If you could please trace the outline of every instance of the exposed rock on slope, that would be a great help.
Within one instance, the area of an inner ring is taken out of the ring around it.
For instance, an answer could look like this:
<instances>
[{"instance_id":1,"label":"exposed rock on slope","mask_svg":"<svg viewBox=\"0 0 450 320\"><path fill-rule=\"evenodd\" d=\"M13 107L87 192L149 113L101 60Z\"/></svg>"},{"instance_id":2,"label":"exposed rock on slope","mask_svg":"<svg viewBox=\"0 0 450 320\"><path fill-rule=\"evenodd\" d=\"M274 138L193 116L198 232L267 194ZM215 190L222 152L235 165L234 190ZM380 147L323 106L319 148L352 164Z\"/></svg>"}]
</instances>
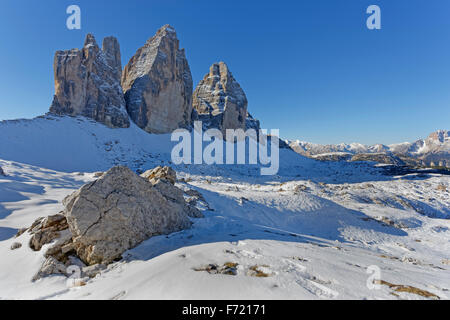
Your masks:
<instances>
[{"instance_id":1,"label":"exposed rock on slope","mask_svg":"<svg viewBox=\"0 0 450 320\"><path fill-rule=\"evenodd\" d=\"M200 82L196 88L193 95L193 107L196 113L195 117L203 122L205 128L218 128L224 132L227 129L246 129L247 125L247 99L244 92L238 83L234 78L225 63L221 62L212 64L209 72ZM251 126L260 125L254 121L250 121L249 124Z\"/></svg>"},{"instance_id":2,"label":"exposed rock on slope","mask_svg":"<svg viewBox=\"0 0 450 320\"><path fill-rule=\"evenodd\" d=\"M174 205L180 209L188 214L188 216L195 218L200 218L204 215L194 206L187 203L184 198L183 191L175 186L176 178L176 172L172 168L168 167L163 167L159 166L151 170L145 172L140 176L147 180L169 201Z\"/></svg>"},{"instance_id":3,"label":"exposed rock on slope","mask_svg":"<svg viewBox=\"0 0 450 320\"><path fill-rule=\"evenodd\" d=\"M254 118L253 118L251 114L247 112L246 126L246 130L249 129L253 129L259 132L260 128L260 121Z\"/></svg>"},{"instance_id":4,"label":"exposed rock on slope","mask_svg":"<svg viewBox=\"0 0 450 320\"><path fill-rule=\"evenodd\" d=\"M398 166L402 166L406 164L400 159L394 155L393 154L385 153L360 153L362 154L357 154L352 156L351 161L371 161L380 163L385 164L390 164Z\"/></svg>"},{"instance_id":5,"label":"exposed rock on slope","mask_svg":"<svg viewBox=\"0 0 450 320\"><path fill-rule=\"evenodd\" d=\"M163 167L159 166L155 168L147 171L141 174L141 178L142 177L148 180L153 184L157 184L158 180L163 180L169 182L173 185L175 184L176 180L176 172L170 167L167 166Z\"/></svg>"},{"instance_id":6,"label":"exposed rock on slope","mask_svg":"<svg viewBox=\"0 0 450 320\"><path fill-rule=\"evenodd\" d=\"M103 40L103 49L99 48L93 35L88 34L83 48L56 52L54 60L55 94L50 110L53 114L74 116L79 115L87 117L113 128L124 128L130 125L129 118L126 112L122 89L120 85L121 70L120 51L117 39L113 37L108 37Z\"/></svg>"},{"instance_id":7,"label":"exposed rock on slope","mask_svg":"<svg viewBox=\"0 0 450 320\"><path fill-rule=\"evenodd\" d=\"M179 49L179 42L175 31L170 25L165 25L136 52L124 69L122 77L122 86L125 93L126 106L131 119L140 127L150 133L168 133L178 128L190 126L192 110L192 94L193 86L191 72L183 49Z\"/></svg>"}]
</instances>

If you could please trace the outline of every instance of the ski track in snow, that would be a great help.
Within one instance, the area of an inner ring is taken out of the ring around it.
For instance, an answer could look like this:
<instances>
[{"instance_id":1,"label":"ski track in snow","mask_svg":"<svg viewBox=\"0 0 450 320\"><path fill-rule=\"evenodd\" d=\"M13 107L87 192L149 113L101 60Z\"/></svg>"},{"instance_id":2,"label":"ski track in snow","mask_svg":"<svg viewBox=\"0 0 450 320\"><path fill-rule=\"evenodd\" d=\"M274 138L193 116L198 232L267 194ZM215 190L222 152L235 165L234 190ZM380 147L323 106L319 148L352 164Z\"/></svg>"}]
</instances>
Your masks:
<instances>
[{"instance_id":1,"label":"ski track in snow","mask_svg":"<svg viewBox=\"0 0 450 320\"><path fill-rule=\"evenodd\" d=\"M259 176L259 166L241 165L185 165L173 166L182 181L177 186L198 190L209 205L201 206L206 218L193 220L193 227L189 230L151 238L125 253L122 259L81 287L68 287L64 276L52 276L32 283L31 279L44 260L45 247L37 253L28 248L28 233L14 239L17 229L29 226L36 218L57 213L62 210L61 200L84 184L95 179L94 173L118 164L127 165L133 169L145 170L158 165L170 165L170 151L173 144L169 135L149 135L133 125L128 129L111 129L82 118L56 117L46 116L37 119L0 122L0 165L8 175L0 178L0 299L356 299L425 299L420 295L395 291L384 284L377 290L370 290L367 285L369 266L378 266L383 280L393 284L414 286L447 300L450 294L450 177L437 175L384 176L379 168L367 163L321 162L305 158L289 150L280 150L280 170L277 176ZM193 270L212 263L222 265L227 262L237 263L237 275L212 274ZM22 247L15 250L9 249L14 242L22 242ZM265 276L255 277L255 268ZM438 190L438 186L444 186L447 190Z\"/></svg>"}]
</instances>

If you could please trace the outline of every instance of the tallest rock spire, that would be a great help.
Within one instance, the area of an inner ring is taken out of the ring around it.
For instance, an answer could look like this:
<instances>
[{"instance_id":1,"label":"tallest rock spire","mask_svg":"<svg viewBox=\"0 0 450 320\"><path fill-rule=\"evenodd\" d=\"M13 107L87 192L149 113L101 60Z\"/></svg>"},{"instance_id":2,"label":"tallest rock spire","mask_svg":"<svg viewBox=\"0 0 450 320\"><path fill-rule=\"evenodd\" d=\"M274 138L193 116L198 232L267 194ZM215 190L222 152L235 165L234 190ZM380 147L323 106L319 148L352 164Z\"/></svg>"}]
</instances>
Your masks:
<instances>
[{"instance_id":1,"label":"tallest rock spire","mask_svg":"<svg viewBox=\"0 0 450 320\"><path fill-rule=\"evenodd\" d=\"M178 128L188 127L191 123L193 82L189 66L183 49L179 49L179 42L175 31L170 25L165 25L157 31L156 35L149 39L144 46L140 48L125 67L122 76L122 85L125 95L127 110L132 120L140 127L150 133L168 133Z\"/></svg>"}]
</instances>

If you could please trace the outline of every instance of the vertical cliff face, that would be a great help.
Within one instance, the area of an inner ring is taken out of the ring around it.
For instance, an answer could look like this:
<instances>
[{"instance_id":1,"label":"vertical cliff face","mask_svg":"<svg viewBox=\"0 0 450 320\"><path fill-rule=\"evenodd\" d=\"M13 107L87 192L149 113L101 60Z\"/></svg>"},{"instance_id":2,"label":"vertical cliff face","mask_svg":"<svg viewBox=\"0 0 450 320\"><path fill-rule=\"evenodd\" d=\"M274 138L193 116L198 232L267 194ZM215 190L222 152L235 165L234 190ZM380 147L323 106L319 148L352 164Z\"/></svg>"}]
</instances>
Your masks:
<instances>
[{"instance_id":1,"label":"vertical cliff face","mask_svg":"<svg viewBox=\"0 0 450 320\"><path fill-rule=\"evenodd\" d=\"M54 60L55 93L50 112L55 114L75 116L79 115L87 117L113 128L120 128L129 127L130 123L125 106L125 102L120 84L121 72L120 49L117 39L110 37L103 39L103 49L99 48L93 35L88 34L83 48L56 52Z\"/></svg>"},{"instance_id":2,"label":"vertical cliff face","mask_svg":"<svg viewBox=\"0 0 450 320\"><path fill-rule=\"evenodd\" d=\"M206 127L212 127L217 128L223 131L227 129L246 129L247 125L247 99L245 94L239 84L234 78L225 63L221 62L212 65L209 72L200 82L196 88L193 95L193 108L195 109L198 119L203 121Z\"/></svg>"},{"instance_id":3,"label":"vertical cliff face","mask_svg":"<svg viewBox=\"0 0 450 320\"><path fill-rule=\"evenodd\" d=\"M131 119L140 127L150 133L168 133L178 128L183 128L191 126L192 102L192 94L193 86L191 72L183 49L179 49L179 42L175 31L170 25L165 25L136 52L124 69L122 77L122 85L125 95L126 107Z\"/></svg>"}]
</instances>

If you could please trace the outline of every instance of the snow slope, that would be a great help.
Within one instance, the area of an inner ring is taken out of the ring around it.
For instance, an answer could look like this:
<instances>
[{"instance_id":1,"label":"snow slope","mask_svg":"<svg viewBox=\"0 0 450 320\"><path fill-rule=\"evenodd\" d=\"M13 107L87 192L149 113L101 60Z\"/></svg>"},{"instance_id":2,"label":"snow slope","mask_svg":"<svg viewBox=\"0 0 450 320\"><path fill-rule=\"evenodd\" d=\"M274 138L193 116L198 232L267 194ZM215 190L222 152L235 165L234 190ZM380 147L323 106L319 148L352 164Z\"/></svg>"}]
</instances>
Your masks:
<instances>
[{"instance_id":1,"label":"snow slope","mask_svg":"<svg viewBox=\"0 0 450 320\"><path fill-rule=\"evenodd\" d=\"M201 206L206 218L195 219L191 229L165 236L154 237L124 254L124 258L81 287L69 286L63 276L52 276L33 283L31 279L42 263L44 249L37 253L28 248L28 234L13 238L18 229L29 225L38 217L57 213L62 209L61 200L86 182L95 179L93 172L106 169L117 163L126 164L135 169L147 169L160 164L170 164L170 137L166 135L150 135L133 126L128 129L111 129L81 118L63 118L46 117L32 120L0 123L0 165L8 175L0 178L0 298L7 299L310 299L425 299L424 292L431 298L448 299L450 295L450 177L437 175L384 176L378 167L359 163L326 163L305 158L289 150L280 150L280 172L274 176L260 176L258 166L244 165L207 165L175 166L179 177L189 182L178 182L179 187L199 190L209 205ZM237 263L237 275L213 274L198 270L210 264L222 265L226 263ZM380 268L380 280L387 281L380 288L370 289L372 268ZM9 249L14 242L20 242L22 247L15 250ZM264 277L255 277L255 269L259 270ZM388 283L410 287L388 287Z\"/></svg>"}]
</instances>

